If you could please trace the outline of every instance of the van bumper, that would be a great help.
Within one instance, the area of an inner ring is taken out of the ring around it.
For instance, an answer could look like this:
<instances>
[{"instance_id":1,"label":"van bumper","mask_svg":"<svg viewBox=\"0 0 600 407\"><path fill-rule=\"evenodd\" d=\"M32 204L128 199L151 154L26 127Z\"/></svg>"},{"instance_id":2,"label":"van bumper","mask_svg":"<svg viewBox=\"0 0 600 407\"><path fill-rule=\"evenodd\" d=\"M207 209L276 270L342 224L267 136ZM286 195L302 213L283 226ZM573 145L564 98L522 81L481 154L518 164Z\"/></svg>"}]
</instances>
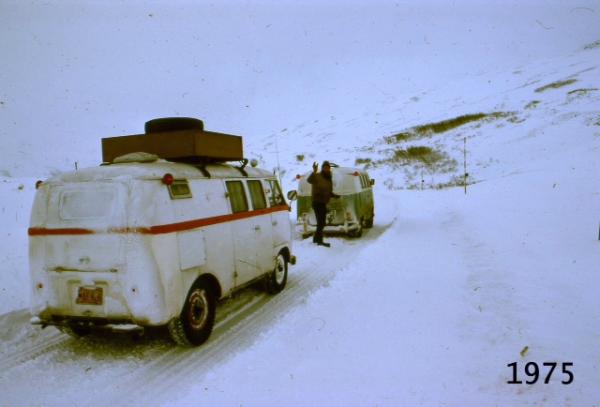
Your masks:
<instances>
[{"instance_id":1,"label":"van bumper","mask_svg":"<svg viewBox=\"0 0 600 407\"><path fill-rule=\"evenodd\" d=\"M72 324L88 327L92 329L106 330L114 332L144 332L144 326L136 324L129 320L125 321L113 321L102 318L61 317L57 318L42 319L38 316L33 316L30 320L30 324L35 325L40 325L43 329L47 326L68 326Z\"/></svg>"},{"instance_id":2,"label":"van bumper","mask_svg":"<svg viewBox=\"0 0 600 407\"><path fill-rule=\"evenodd\" d=\"M328 234L333 234L340 233L347 234L350 232L358 230L361 228L361 225L353 222L354 223L346 223L339 225L326 225L324 229L324 233ZM316 225L306 224L299 224L298 230L302 235L303 237L307 237L315 233L316 229Z\"/></svg>"}]
</instances>

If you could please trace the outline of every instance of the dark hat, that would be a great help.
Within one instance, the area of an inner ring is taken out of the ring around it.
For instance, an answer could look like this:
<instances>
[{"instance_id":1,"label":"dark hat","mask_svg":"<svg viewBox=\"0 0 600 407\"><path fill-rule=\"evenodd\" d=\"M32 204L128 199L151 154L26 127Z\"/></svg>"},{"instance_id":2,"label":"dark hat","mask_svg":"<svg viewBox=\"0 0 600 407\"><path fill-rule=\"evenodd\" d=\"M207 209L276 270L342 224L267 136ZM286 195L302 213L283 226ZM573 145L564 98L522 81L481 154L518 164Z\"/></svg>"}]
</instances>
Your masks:
<instances>
[{"instance_id":1,"label":"dark hat","mask_svg":"<svg viewBox=\"0 0 600 407\"><path fill-rule=\"evenodd\" d=\"M331 167L330 162L326 160L322 163L321 167L325 167L326 166Z\"/></svg>"}]
</instances>

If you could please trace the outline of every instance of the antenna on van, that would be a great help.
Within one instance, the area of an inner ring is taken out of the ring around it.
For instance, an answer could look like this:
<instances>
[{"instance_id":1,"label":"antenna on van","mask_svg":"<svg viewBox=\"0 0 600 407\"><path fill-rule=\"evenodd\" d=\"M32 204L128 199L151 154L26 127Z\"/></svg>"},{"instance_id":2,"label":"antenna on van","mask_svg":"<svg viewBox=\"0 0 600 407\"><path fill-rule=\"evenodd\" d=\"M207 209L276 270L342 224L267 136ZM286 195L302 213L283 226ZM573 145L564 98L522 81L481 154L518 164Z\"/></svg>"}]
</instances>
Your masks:
<instances>
[{"instance_id":1,"label":"antenna on van","mask_svg":"<svg viewBox=\"0 0 600 407\"><path fill-rule=\"evenodd\" d=\"M279 154L278 141L278 135L279 134L275 133L275 149L277 165L276 174L277 179L280 186L282 185L281 179L280 166Z\"/></svg>"}]
</instances>

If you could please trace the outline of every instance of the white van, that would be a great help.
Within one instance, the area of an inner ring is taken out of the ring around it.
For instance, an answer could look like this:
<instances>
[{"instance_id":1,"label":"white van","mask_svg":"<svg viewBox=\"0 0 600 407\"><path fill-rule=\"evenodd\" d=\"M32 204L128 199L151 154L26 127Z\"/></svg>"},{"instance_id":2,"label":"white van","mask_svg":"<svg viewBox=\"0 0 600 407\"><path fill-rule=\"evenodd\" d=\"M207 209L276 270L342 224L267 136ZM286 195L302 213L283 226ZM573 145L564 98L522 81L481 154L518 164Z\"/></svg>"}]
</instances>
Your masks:
<instances>
[{"instance_id":1,"label":"white van","mask_svg":"<svg viewBox=\"0 0 600 407\"><path fill-rule=\"evenodd\" d=\"M372 228L375 214L374 205L373 186L375 182L366 171L350 167L341 167L332 163L331 167L333 190L340 198L332 198L327 205L327 212L325 232L341 232L353 237L361 237L364 228ZM304 237L314 233L316 229L316 220L312 205L312 185L306 181L311 172L301 175L297 175L298 191L291 191L287 194L289 199L298 199L297 206L297 223Z\"/></svg>"},{"instance_id":2,"label":"white van","mask_svg":"<svg viewBox=\"0 0 600 407\"><path fill-rule=\"evenodd\" d=\"M260 169L221 163L203 164L174 163L146 155L141 156L132 160L61 174L39 184L32 211L29 233L30 241L30 270L32 286L32 324L55 325L63 331L75 335L83 335L98 327L124 329L167 325L173 339L179 344L198 345L206 341L212 331L217 301L262 278L269 292L278 293L286 285L288 264L296 264L292 249L289 209L277 180L271 173Z\"/></svg>"}]
</instances>

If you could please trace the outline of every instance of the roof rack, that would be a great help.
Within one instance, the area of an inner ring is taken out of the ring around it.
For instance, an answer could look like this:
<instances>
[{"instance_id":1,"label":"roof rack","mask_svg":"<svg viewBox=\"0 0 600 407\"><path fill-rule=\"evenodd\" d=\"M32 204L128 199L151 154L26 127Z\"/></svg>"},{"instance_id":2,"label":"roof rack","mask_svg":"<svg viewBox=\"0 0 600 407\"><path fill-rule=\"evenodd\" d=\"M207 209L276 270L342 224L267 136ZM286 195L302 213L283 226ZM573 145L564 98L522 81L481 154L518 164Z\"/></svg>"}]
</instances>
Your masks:
<instances>
[{"instance_id":1,"label":"roof rack","mask_svg":"<svg viewBox=\"0 0 600 407\"><path fill-rule=\"evenodd\" d=\"M248 174L245 169L248 163L248 159L245 158L241 160L241 166L237 166L234 168L238 169L243 176L247 178Z\"/></svg>"},{"instance_id":2,"label":"roof rack","mask_svg":"<svg viewBox=\"0 0 600 407\"><path fill-rule=\"evenodd\" d=\"M210 173L206 168L206 164L197 164L199 165L194 165L194 167L198 168L203 174L205 176L208 178L211 178L211 174Z\"/></svg>"},{"instance_id":3,"label":"roof rack","mask_svg":"<svg viewBox=\"0 0 600 407\"><path fill-rule=\"evenodd\" d=\"M151 120L146 123L146 133L141 134L102 138L102 154L103 162L113 162L117 157L132 153L141 152L151 154L170 161L194 164L203 164L244 160L243 152L242 137L233 135L208 131L204 130L202 121L190 118L165 118Z\"/></svg>"}]
</instances>

